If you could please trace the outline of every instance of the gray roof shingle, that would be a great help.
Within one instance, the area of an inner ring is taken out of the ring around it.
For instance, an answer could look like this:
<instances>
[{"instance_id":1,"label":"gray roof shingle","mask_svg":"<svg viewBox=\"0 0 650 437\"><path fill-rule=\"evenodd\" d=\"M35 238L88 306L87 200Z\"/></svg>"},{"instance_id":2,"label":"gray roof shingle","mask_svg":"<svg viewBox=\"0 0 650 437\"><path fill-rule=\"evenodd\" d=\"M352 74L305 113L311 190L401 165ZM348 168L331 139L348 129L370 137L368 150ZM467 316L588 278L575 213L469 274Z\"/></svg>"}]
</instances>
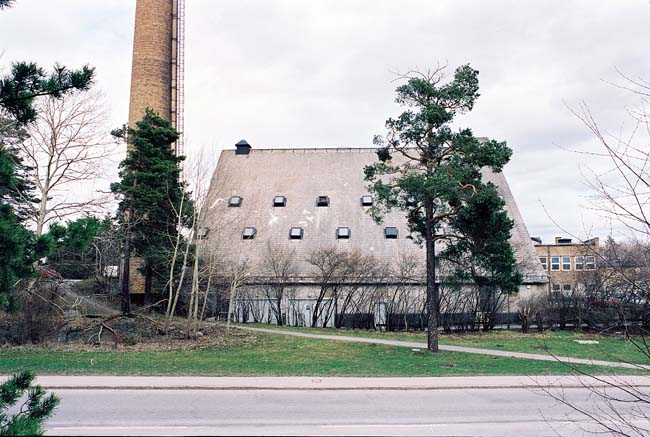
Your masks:
<instances>
[{"instance_id":1,"label":"gray roof shingle","mask_svg":"<svg viewBox=\"0 0 650 437\"><path fill-rule=\"evenodd\" d=\"M312 277L312 268L304 259L317 248L336 246L346 249L357 249L367 254L372 254L381 261L395 260L402 254L416 252L424 258L424 251L409 238L403 211L393 211L385 216L383 224L379 225L365 212L369 208L361 206L361 196L368 194L363 171L363 167L376 161L375 148L315 148L311 149L252 149L248 155L236 155L234 150L223 150L211 182L202 221L211 231L206 242L221 257L232 260L247 259L254 265L259 265L264 255L267 240L289 249L295 249L300 277ZM546 278L504 175L485 170L484 178L494 183L505 200L510 217L516 221L511 241L526 282L546 282ZM302 227L305 233L302 240L289 240L290 227ZM385 239L383 227L398 227L399 239ZM257 232L254 239L245 240L241 238L244 227L255 227ZM336 232L339 227L350 228L350 239L336 239ZM273 198L277 195L286 195L286 207L273 207ZM228 208L230 196L241 196L243 200L239 208ZM316 207L317 196L328 196L330 201L327 207Z\"/></svg>"}]
</instances>

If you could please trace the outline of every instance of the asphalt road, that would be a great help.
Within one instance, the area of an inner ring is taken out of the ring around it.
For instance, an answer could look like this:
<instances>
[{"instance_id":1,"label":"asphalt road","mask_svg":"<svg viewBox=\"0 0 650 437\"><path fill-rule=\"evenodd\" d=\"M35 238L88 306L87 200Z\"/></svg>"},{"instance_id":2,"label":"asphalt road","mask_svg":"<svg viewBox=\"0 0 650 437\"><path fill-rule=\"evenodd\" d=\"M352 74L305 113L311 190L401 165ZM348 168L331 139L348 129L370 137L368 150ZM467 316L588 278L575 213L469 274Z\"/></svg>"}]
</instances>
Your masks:
<instances>
[{"instance_id":1,"label":"asphalt road","mask_svg":"<svg viewBox=\"0 0 650 437\"><path fill-rule=\"evenodd\" d=\"M589 435L596 429L593 421L563 405L536 389L484 389L405 390L116 390L55 390L63 400L57 412L47 425L47 435L410 435L509 436ZM565 397L581 408L593 409L595 402L586 388L564 389ZM636 425L650 427L646 421L637 421Z\"/></svg>"}]
</instances>

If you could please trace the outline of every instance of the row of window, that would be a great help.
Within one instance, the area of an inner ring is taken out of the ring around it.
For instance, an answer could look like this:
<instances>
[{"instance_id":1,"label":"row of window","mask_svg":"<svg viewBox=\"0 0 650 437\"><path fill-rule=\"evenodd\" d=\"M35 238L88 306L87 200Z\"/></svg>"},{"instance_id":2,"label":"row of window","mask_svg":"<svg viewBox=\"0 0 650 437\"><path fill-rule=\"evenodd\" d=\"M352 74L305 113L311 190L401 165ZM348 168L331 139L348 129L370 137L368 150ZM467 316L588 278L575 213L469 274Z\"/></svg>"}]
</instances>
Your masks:
<instances>
[{"instance_id":1,"label":"row of window","mask_svg":"<svg viewBox=\"0 0 650 437\"><path fill-rule=\"evenodd\" d=\"M595 270L596 266L595 261L595 256L577 256L573 257L569 256L554 256L550 257L550 266L548 262L548 257L542 256L539 259L545 271L549 270L549 265L551 271L569 271L573 269L577 271L590 270Z\"/></svg>"},{"instance_id":2,"label":"row of window","mask_svg":"<svg viewBox=\"0 0 650 437\"><path fill-rule=\"evenodd\" d=\"M289 230L289 239L294 240L302 240L304 236L304 229L301 227L291 227ZM255 238L257 234L257 229L254 227L245 227L242 232L242 239L247 240L251 240ZM351 231L349 227L339 227L336 231L336 239L351 239ZM384 235L386 239L398 239L398 229L395 227L384 227Z\"/></svg>"},{"instance_id":3,"label":"row of window","mask_svg":"<svg viewBox=\"0 0 650 437\"><path fill-rule=\"evenodd\" d=\"M273 207L286 207L287 201L287 197L283 195L278 195L273 197L273 201L272 203ZM330 200L329 196L317 196L316 201L316 207L328 207L330 204ZM228 207L240 207L243 202L243 198L240 196L232 196L229 200ZM368 207L373 205L373 197L369 195L365 195L360 198L361 206Z\"/></svg>"},{"instance_id":4,"label":"row of window","mask_svg":"<svg viewBox=\"0 0 650 437\"><path fill-rule=\"evenodd\" d=\"M561 291L565 292L563 293L568 293L570 294L572 290L572 285L570 284L562 284L564 285L556 284L552 284L552 290L554 293L558 293Z\"/></svg>"},{"instance_id":5,"label":"row of window","mask_svg":"<svg viewBox=\"0 0 650 437\"><path fill-rule=\"evenodd\" d=\"M552 292L556 294L562 292L565 294L569 294L573 291L574 287L570 284L552 284ZM593 283L587 284L577 283L575 289L576 291L580 292L584 292L593 293L597 287Z\"/></svg>"}]
</instances>

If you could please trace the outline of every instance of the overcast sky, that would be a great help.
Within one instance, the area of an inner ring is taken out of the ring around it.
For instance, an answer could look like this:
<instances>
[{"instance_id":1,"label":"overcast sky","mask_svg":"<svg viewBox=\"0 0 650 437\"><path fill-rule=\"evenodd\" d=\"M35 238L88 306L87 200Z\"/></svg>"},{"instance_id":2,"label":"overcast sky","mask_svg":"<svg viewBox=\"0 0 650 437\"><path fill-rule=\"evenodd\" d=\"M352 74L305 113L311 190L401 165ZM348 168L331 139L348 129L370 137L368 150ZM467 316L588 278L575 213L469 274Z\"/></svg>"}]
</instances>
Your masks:
<instances>
[{"instance_id":1,"label":"overcast sky","mask_svg":"<svg viewBox=\"0 0 650 437\"><path fill-rule=\"evenodd\" d=\"M350 0L304 1L186 0L186 132L188 156L202 149L215 156L244 137L254 147L371 147L373 135L384 133L384 120L400 112L394 102L394 72L428 68L439 62L447 63L451 70L464 62L480 71L481 96L472 113L460 117L456 125L471 127L476 135L507 141L515 153L505 172L531 235L548 238L564 234L553 221L576 235L606 236L610 229L606 221L589 208L590 201L583 175L587 166L598 167L591 156L565 150L598 150L593 136L568 109L584 100L602 127L614 133L631 127L624 110L638 103L632 95L606 82L621 83L616 67L630 76L650 79L649 32L650 4L643 0L586 1L354 1ZM111 107L112 128L127 120L135 0L18 0L13 8L0 13L0 68L6 69L11 60L32 60L49 67L56 61L71 67L87 63L97 68L97 87L104 92Z\"/></svg>"}]
</instances>

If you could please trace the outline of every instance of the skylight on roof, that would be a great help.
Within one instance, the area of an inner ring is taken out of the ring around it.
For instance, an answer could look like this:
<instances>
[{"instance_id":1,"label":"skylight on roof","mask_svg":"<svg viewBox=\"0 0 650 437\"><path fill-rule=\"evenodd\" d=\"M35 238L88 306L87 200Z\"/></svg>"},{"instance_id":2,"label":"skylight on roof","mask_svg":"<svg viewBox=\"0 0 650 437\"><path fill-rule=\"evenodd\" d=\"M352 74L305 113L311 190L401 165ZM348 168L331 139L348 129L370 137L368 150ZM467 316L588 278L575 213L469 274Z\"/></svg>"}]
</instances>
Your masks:
<instances>
[{"instance_id":1,"label":"skylight on roof","mask_svg":"<svg viewBox=\"0 0 650 437\"><path fill-rule=\"evenodd\" d=\"M388 239L397 239L398 237L398 229L395 227L386 227L385 229L384 227L385 238Z\"/></svg>"},{"instance_id":2,"label":"skylight on roof","mask_svg":"<svg viewBox=\"0 0 650 437\"><path fill-rule=\"evenodd\" d=\"M349 239L351 234L350 229L349 227L340 227L338 228L337 229L337 234L336 232L337 239Z\"/></svg>"},{"instance_id":3,"label":"skylight on roof","mask_svg":"<svg viewBox=\"0 0 650 437\"><path fill-rule=\"evenodd\" d=\"M273 206L276 207L285 207L286 205L286 196L280 195L273 197Z\"/></svg>"},{"instance_id":4,"label":"skylight on roof","mask_svg":"<svg viewBox=\"0 0 650 437\"><path fill-rule=\"evenodd\" d=\"M330 202L330 200L328 196L318 196L317 199L316 203L317 207L328 207Z\"/></svg>"},{"instance_id":5,"label":"skylight on roof","mask_svg":"<svg viewBox=\"0 0 650 437\"><path fill-rule=\"evenodd\" d=\"M230 197L228 206L231 207L237 207L241 206L242 200L243 200L241 196L233 196L231 197Z\"/></svg>"},{"instance_id":6,"label":"skylight on roof","mask_svg":"<svg viewBox=\"0 0 650 437\"><path fill-rule=\"evenodd\" d=\"M303 239L303 235L304 233L302 227L291 227L290 230L289 234L289 238L293 240L301 240Z\"/></svg>"},{"instance_id":7,"label":"skylight on roof","mask_svg":"<svg viewBox=\"0 0 650 437\"><path fill-rule=\"evenodd\" d=\"M363 195L365 196L361 196L361 205L364 206L372 206L373 204L373 197L369 195Z\"/></svg>"},{"instance_id":8,"label":"skylight on roof","mask_svg":"<svg viewBox=\"0 0 650 437\"><path fill-rule=\"evenodd\" d=\"M245 227L243 230L242 235L242 239L247 240L254 239L256 235L256 228L254 227Z\"/></svg>"}]
</instances>

